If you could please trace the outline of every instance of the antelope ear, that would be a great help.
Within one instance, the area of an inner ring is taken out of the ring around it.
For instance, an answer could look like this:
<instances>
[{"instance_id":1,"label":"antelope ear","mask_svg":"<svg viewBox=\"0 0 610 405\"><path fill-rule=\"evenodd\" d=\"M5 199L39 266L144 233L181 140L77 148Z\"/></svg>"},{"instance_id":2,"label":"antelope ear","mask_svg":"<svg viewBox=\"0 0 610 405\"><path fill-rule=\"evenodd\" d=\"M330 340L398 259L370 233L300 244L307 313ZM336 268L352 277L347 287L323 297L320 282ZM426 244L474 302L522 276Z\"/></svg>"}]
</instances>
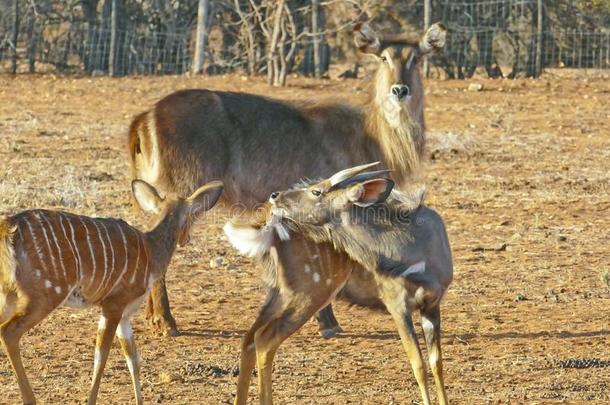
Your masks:
<instances>
[{"instance_id":1,"label":"antelope ear","mask_svg":"<svg viewBox=\"0 0 610 405\"><path fill-rule=\"evenodd\" d=\"M419 47L420 55L426 55L441 49L445 46L446 40L447 30L445 26L441 23L436 23L430 26L419 43Z\"/></svg>"},{"instance_id":2,"label":"antelope ear","mask_svg":"<svg viewBox=\"0 0 610 405\"><path fill-rule=\"evenodd\" d=\"M374 179L357 184L350 188L347 193L347 196L350 201L356 205L363 207L367 207L371 205L385 201L394 187L394 181L387 179Z\"/></svg>"},{"instance_id":3,"label":"antelope ear","mask_svg":"<svg viewBox=\"0 0 610 405\"><path fill-rule=\"evenodd\" d=\"M382 48L381 41L382 43L382 37L373 30L368 24L364 23L358 23L354 28L354 40L356 45L361 52L376 55L380 55Z\"/></svg>"},{"instance_id":4,"label":"antelope ear","mask_svg":"<svg viewBox=\"0 0 610 405\"><path fill-rule=\"evenodd\" d=\"M196 216L210 209L215 205L222 193L224 187L222 182L218 181L213 181L206 184L194 192L187 200L189 202L191 215Z\"/></svg>"},{"instance_id":5,"label":"antelope ear","mask_svg":"<svg viewBox=\"0 0 610 405\"><path fill-rule=\"evenodd\" d=\"M154 187L142 180L134 180L132 183L132 191L135 199L142 210L151 213L160 214L164 200L158 193Z\"/></svg>"}]
</instances>

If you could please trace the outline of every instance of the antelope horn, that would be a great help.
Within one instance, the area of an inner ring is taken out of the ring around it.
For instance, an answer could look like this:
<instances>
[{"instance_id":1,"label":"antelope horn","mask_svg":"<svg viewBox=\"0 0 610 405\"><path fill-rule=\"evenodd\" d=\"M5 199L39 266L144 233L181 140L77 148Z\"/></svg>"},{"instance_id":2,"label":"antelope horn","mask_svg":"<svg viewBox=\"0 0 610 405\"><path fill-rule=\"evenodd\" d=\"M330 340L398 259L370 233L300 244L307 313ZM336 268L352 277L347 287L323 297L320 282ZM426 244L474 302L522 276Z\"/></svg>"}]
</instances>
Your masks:
<instances>
[{"instance_id":1,"label":"antelope horn","mask_svg":"<svg viewBox=\"0 0 610 405\"><path fill-rule=\"evenodd\" d=\"M339 183L356 175L371 167L378 165L381 162L377 162L371 163L353 167L351 168L345 169L336 173L332 176L331 176L329 180L331 187L336 185Z\"/></svg>"},{"instance_id":2,"label":"antelope horn","mask_svg":"<svg viewBox=\"0 0 610 405\"><path fill-rule=\"evenodd\" d=\"M335 188L343 188L354 183L363 182L368 180L381 178L387 175L393 171L389 170L381 170L369 172L362 173L349 178L337 184Z\"/></svg>"}]
</instances>

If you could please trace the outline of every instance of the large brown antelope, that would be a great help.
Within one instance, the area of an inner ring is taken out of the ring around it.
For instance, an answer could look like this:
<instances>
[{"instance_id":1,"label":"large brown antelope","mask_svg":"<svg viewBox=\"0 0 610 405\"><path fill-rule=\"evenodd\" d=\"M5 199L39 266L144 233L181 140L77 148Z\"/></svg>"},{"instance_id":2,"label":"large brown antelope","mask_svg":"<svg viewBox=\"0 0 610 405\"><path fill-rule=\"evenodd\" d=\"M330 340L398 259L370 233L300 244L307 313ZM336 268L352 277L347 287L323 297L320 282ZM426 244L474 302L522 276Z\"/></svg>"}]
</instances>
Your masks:
<instances>
[{"instance_id":1,"label":"large brown antelope","mask_svg":"<svg viewBox=\"0 0 610 405\"><path fill-rule=\"evenodd\" d=\"M354 31L356 43L361 51L374 56L379 62L368 103L362 108L344 104L321 104L289 103L251 94L204 90L187 90L174 93L159 101L154 108L135 117L129 130L129 145L133 178L143 179L156 187L162 193L187 194L210 179L221 179L225 185L224 201L251 209L265 200L271 191L289 186L297 178L315 178L329 175L343 167L379 160L396 170L391 176L400 185L404 184L413 170L418 166L424 147L424 96L419 67L423 58L444 46L446 33L442 24L433 24L421 38L408 35L378 35L367 25L358 25ZM177 334L175 321L171 314L164 283L153 286L147 313L153 323L166 333ZM339 328L329 308L320 327L323 334L330 335Z\"/></svg>"},{"instance_id":2,"label":"large brown antelope","mask_svg":"<svg viewBox=\"0 0 610 405\"><path fill-rule=\"evenodd\" d=\"M384 177L386 171L360 173L371 165L365 165L340 172L329 179L298 186L290 190L271 194L269 207L263 222L249 224L227 223L225 231L231 243L243 253L263 257L268 269L267 280L271 287L260 313L243 339L239 378L235 404L246 404L249 383L255 363L258 367L260 404L272 404L272 369L274 356L280 344L297 330L317 311L331 301L349 279L354 268L359 266L372 274L379 298L395 320L404 347L411 364L425 404L430 404L424 365L411 315L413 311L419 310L431 367L440 403L447 404L443 379L440 332L440 302L452 279L452 261L449 243L442 218L433 210L421 205L421 198L414 199L393 189L394 182Z\"/></svg>"},{"instance_id":3,"label":"large brown antelope","mask_svg":"<svg viewBox=\"0 0 610 405\"><path fill-rule=\"evenodd\" d=\"M40 322L59 306L82 308L97 306L101 309L95 352L93 378L88 403L95 404L102 375L115 332L119 339L132 379L136 403L142 403L139 375L139 361L131 326L130 319L151 289L152 283L164 276L177 244L182 245L188 241L191 226L199 215L213 206L222 192L222 182L212 182L198 189L188 199L176 198L161 198L153 187L137 179L132 184L135 199L144 210L158 215L159 221L151 232L142 233L121 220L79 216L59 211L31 210L0 220L0 337L16 375L24 404L35 404L35 397L25 372L20 354L19 342L23 334Z\"/></svg>"}]
</instances>

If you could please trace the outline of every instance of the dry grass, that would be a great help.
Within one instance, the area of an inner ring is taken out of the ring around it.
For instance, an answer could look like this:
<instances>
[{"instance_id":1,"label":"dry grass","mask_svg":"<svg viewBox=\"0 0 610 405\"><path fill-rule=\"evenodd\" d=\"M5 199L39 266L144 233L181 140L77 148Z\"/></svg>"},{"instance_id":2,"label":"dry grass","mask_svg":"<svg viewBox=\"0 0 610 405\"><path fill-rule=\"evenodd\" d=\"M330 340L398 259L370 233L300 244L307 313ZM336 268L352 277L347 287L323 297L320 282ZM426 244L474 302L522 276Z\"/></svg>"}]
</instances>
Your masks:
<instances>
[{"instance_id":1,"label":"dry grass","mask_svg":"<svg viewBox=\"0 0 610 405\"><path fill-rule=\"evenodd\" d=\"M428 202L445 216L454 250L455 280L443 304L445 370L451 403L608 403L610 368L573 368L565 364L606 364L610 347L608 270L610 266L608 235L610 224L609 127L610 81L601 79L562 79L549 76L540 80L484 80L484 92L467 92L468 82L427 82L427 120L431 160L427 165ZM129 207L125 136L130 117L171 91L190 86L247 91L310 100L332 97L355 102L363 102L365 82L291 80L292 88L270 89L258 79L181 77L108 79L21 76L0 78L0 118L0 215L31 207L53 207L89 214L120 217L140 223ZM223 215L215 215L199 227L191 246L179 251L169 273L170 295L183 336L172 340L151 336L139 316L134 325L143 360L144 395L148 403L230 403L237 382L232 373L239 358L239 338L251 323L264 296L255 265L233 253L220 232ZM276 361L274 386L277 403L336 404L410 403L420 397L391 320L386 315L338 304L335 312L347 333L328 342L318 338L313 321L281 347ZM92 365L96 312L59 309L22 341L25 361L39 399L44 403L76 403L86 397ZM102 388L100 403L127 403L131 401L129 378L118 348L113 349ZM0 354L0 402L18 403L18 389L4 354ZM211 269L210 259L222 257L225 264Z\"/></svg>"}]
</instances>

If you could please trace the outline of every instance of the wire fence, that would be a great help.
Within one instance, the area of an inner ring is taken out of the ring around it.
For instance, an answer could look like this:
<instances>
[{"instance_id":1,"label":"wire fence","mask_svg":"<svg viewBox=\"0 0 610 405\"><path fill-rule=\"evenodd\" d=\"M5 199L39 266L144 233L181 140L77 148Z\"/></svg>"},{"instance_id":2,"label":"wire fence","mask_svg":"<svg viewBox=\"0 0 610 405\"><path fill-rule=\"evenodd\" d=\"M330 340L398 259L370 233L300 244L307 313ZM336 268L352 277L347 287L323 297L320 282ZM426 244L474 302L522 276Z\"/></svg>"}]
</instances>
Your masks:
<instances>
[{"instance_id":1,"label":"wire fence","mask_svg":"<svg viewBox=\"0 0 610 405\"><path fill-rule=\"evenodd\" d=\"M540 60L541 68L556 67L610 69L610 31L567 30L556 27L546 19L543 31L538 28L536 20L537 2L530 0L507 0L457 1L441 0L433 10L433 21L443 21L449 30L448 42L443 53L433 58L432 64L443 70L449 78L463 78L472 76L478 69L484 69L489 76L515 77L519 75L536 76L536 61ZM135 27L116 31L115 56L111 58L111 30L106 26L95 26L80 22L61 22L39 26L31 24L16 45L11 42L10 35L0 36L0 72L10 71L14 56L17 61L17 72L50 72L101 75L110 73L110 60L114 60L114 73L119 75L182 74L191 70L195 45L195 29L185 29L169 32L152 30L148 27ZM224 35L221 39L210 37L206 56L208 73L220 73L248 66L248 56L237 36ZM313 65L312 42L311 37L303 36L298 39L298 50L289 68L293 71ZM328 66L332 44L324 42L325 70ZM266 55L262 52L257 55L258 66L264 69ZM223 30L221 26L219 32L236 32L235 27ZM291 45L288 37L285 45L288 49ZM258 48L264 50L264 44Z\"/></svg>"}]
</instances>

